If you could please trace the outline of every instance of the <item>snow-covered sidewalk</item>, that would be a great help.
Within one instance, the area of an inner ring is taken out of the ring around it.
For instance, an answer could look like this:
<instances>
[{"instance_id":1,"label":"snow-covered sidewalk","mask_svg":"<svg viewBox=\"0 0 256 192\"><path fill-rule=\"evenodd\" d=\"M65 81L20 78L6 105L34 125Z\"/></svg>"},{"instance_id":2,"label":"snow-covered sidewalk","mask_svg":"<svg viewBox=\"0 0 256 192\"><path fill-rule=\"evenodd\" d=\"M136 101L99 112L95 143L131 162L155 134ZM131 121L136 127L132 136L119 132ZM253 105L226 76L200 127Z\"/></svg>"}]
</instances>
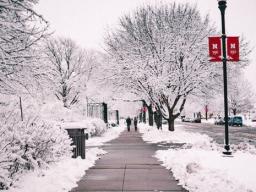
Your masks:
<instances>
[{"instance_id":1,"label":"snow-covered sidewalk","mask_svg":"<svg viewBox=\"0 0 256 192\"><path fill-rule=\"evenodd\" d=\"M149 127L141 123L139 127L143 135L143 139L152 143L185 143L182 148L176 149L160 150L156 152L156 157L163 162L163 164L166 168L171 170L182 186L192 192L251 192L256 191L256 168L255 164L256 160L256 151L255 147L245 143L240 144L232 147L233 153L233 157L227 157L222 155L223 147L218 145L208 136L197 133L186 132L182 129L182 125L176 127L176 132L171 132L167 131L165 126L163 131L159 131L155 128Z\"/></svg>"},{"instance_id":2,"label":"snow-covered sidewalk","mask_svg":"<svg viewBox=\"0 0 256 192\"><path fill-rule=\"evenodd\" d=\"M48 169L41 169L33 171L34 172L25 173L15 185L15 188L12 188L6 191L11 192L67 192L78 185L75 183L80 180L87 170L94 165L96 160L100 158L100 156L106 153L106 152L98 147L91 147L86 150L86 159L82 160L80 157L75 159L68 157L57 163L51 164ZM102 136L98 137L93 137L86 141L86 146L100 146L109 141L119 136L119 135L124 129L123 125L119 127L113 127L107 130Z\"/></svg>"}]
</instances>

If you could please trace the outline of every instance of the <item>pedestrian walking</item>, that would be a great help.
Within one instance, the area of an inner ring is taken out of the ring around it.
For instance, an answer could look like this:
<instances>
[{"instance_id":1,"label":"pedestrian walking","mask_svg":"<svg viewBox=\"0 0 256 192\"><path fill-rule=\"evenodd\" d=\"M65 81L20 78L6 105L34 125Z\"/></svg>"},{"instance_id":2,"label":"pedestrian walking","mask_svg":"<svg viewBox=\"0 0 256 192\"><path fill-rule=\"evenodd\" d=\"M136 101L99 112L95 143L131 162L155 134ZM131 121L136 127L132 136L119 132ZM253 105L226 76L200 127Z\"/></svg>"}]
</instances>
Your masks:
<instances>
[{"instance_id":1,"label":"pedestrian walking","mask_svg":"<svg viewBox=\"0 0 256 192\"><path fill-rule=\"evenodd\" d=\"M135 131L137 131L137 125L138 121L136 117L134 119L134 123Z\"/></svg>"},{"instance_id":2,"label":"pedestrian walking","mask_svg":"<svg viewBox=\"0 0 256 192\"><path fill-rule=\"evenodd\" d=\"M129 116L126 120L127 126L127 130L130 131L131 121L130 117Z\"/></svg>"},{"instance_id":3,"label":"pedestrian walking","mask_svg":"<svg viewBox=\"0 0 256 192\"><path fill-rule=\"evenodd\" d=\"M162 129L162 116L160 112L159 111L155 111L157 112L154 112L154 119L157 126L158 131L160 129Z\"/></svg>"}]
</instances>

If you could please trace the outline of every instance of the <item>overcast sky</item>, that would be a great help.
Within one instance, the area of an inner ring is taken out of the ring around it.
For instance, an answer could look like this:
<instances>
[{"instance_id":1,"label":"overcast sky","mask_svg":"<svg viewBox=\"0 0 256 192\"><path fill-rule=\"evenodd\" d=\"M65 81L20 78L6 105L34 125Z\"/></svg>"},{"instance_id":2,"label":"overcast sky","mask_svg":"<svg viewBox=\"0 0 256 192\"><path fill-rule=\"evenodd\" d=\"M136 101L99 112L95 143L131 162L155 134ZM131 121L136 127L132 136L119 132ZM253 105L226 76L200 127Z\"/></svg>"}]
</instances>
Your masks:
<instances>
[{"instance_id":1,"label":"overcast sky","mask_svg":"<svg viewBox=\"0 0 256 192\"><path fill-rule=\"evenodd\" d=\"M71 0L40 0L36 8L38 12L42 14L51 24L51 28L55 33L55 35L69 37L76 41L81 46L85 48L102 49L103 43L103 37L106 29L115 27L117 25L118 19L121 16L125 13L129 13L137 7L143 4L165 2L175 2L173 0L164 0L160 1L156 0ZM251 56L251 64L246 70L246 75L254 87L256 92L256 26L255 22L256 16L256 0L227 0L226 21L226 27L227 35L232 35L245 36L247 40L250 40L251 46L255 48ZM177 3L182 2L189 2L193 4L197 4L197 6L203 15L209 13L211 19L217 27L220 27L220 15L217 4L217 0L176 0Z\"/></svg>"}]
</instances>

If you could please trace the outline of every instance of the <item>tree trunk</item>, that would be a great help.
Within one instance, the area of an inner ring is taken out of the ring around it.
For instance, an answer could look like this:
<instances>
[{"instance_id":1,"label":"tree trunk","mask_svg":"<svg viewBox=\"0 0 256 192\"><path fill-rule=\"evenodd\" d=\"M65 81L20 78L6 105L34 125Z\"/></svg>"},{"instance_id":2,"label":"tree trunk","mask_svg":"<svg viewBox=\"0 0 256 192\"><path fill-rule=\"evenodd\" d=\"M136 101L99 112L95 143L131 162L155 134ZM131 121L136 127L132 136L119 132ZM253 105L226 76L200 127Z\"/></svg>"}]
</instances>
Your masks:
<instances>
[{"instance_id":1,"label":"tree trunk","mask_svg":"<svg viewBox=\"0 0 256 192\"><path fill-rule=\"evenodd\" d=\"M146 113L147 112L143 111L142 120L143 118L143 123L146 123Z\"/></svg>"},{"instance_id":2,"label":"tree trunk","mask_svg":"<svg viewBox=\"0 0 256 192\"><path fill-rule=\"evenodd\" d=\"M154 123L152 122L154 122L153 115L152 105L148 105L150 106L147 106L148 110L149 122L149 126L153 126Z\"/></svg>"},{"instance_id":3,"label":"tree trunk","mask_svg":"<svg viewBox=\"0 0 256 192\"><path fill-rule=\"evenodd\" d=\"M142 117L143 119L143 123L146 123L146 110L145 109L147 108L147 104L146 104L145 100L142 100L143 106L143 113Z\"/></svg>"},{"instance_id":4,"label":"tree trunk","mask_svg":"<svg viewBox=\"0 0 256 192\"><path fill-rule=\"evenodd\" d=\"M21 97L19 97L20 107L21 117L21 121L23 121L23 113L22 102Z\"/></svg>"},{"instance_id":5,"label":"tree trunk","mask_svg":"<svg viewBox=\"0 0 256 192\"><path fill-rule=\"evenodd\" d=\"M208 106L206 104L205 109L205 119L208 120Z\"/></svg>"},{"instance_id":6,"label":"tree trunk","mask_svg":"<svg viewBox=\"0 0 256 192\"><path fill-rule=\"evenodd\" d=\"M142 122L142 111L139 115L139 122Z\"/></svg>"},{"instance_id":7,"label":"tree trunk","mask_svg":"<svg viewBox=\"0 0 256 192\"><path fill-rule=\"evenodd\" d=\"M154 111L154 116L155 124L157 125L157 129L162 129L162 116L160 111L158 109L155 113Z\"/></svg>"},{"instance_id":8,"label":"tree trunk","mask_svg":"<svg viewBox=\"0 0 256 192\"><path fill-rule=\"evenodd\" d=\"M174 127L174 119L170 117L168 120L168 130L170 131L174 131L175 130Z\"/></svg>"},{"instance_id":9,"label":"tree trunk","mask_svg":"<svg viewBox=\"0 0 256 192\"><path fill-rule=\"evenodd\" d=\"M236 115L237 111L236 109L232 109L233 113L233 115Z\"/></svg>"}]
</instances>

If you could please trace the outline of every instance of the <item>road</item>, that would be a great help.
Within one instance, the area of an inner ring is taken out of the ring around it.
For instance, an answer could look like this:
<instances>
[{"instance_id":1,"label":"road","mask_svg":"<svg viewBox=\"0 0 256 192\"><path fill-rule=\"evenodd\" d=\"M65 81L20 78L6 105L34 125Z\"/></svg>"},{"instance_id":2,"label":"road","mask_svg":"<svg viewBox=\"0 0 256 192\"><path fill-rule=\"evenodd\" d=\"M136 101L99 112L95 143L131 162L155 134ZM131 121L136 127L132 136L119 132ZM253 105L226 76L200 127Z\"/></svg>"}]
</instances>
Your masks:
<instances>
[{"instance_id":1,"label":"road","mask_svg":"<svg viewBox=\"0 0 256 192\"><path fill-rule=\"evenodd\" d=\"M214 139L217 143L222 144L224 143L224 134L225 130L224 125L217 125L205 123L197 123L179 122L175 122L176 124L180 124L185 125L184 127L187 131L191 131L205 134L209 136ZM255 146L256 146L256 127L245 127L247 126L239 127L229 126L229 136L230 144L237 144L241 142L247 142Z\"/></svg>"}]
</instances>

